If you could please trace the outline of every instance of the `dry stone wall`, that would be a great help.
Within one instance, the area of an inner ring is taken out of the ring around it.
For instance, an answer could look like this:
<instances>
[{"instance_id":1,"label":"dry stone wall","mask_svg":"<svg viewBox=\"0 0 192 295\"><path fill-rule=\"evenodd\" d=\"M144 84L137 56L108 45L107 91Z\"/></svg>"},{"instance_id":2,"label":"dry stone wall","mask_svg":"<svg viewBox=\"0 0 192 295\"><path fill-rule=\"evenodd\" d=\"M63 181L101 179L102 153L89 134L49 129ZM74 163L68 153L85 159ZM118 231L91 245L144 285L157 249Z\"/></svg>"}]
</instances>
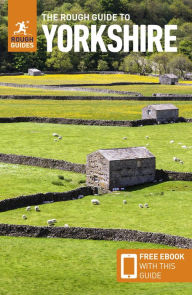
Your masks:
<instances>
[{"instance_id":1,"label":"dry stone wall","mask_svg":"<svg viewBox=\"0 0 192 295\"><path fill-rule=\"evenodd\" d=\"M68 162L67 161L50 159L27 156L19 155L8 154L4 154L0 153L0 162L15 164L27 165L31 166L35 166L45 168L58 169L68 171L72 171L78 173L85 173L86 167L84 164L79 164Z\"/></svg>"},{"instance_id":2,"label":"dry stone wall","mask_svg":"<svg viewBox=\"0 0 192 295\"><path fill-rule=\"evenodd\" d=\"M138 101L188 101L192 101L192 95L183 95L179 96L179 95L159 94L152 94L154 95L149 97L147 96L132 96L134 95L128 96L99 96L99 94L96 96L57 96L29 95L23 95L25 96L19 95L0 95L0 99L19 99L26 100L31 99L52 100L103 100L122 100L133 101L131 100Z\"/></svg>"},{"instance_id":3,"label":"dry stone wall","mask_svg":"<svg viewBox=\"0 0 192 295\"><path fill-rule=\"evenodd\" d=\"M150 125L155 125L159 123L156 119L133 120L132 121L124 120L116 120L118 121L110 120L96 120L76 119L55 118L39 117L0 117L0 123L13 123L28 122L41 123L62 124L78 125L103 126L111 126L132 127L140 127ZM173 122L175 123L188 122L192 119L187 119L180 117L178 119Z\"/></svg>"},{"instance_id":4,"label":"dry stone wall","mask_svg":"<svg viewBox=\"0 0 192 295\"><path fill-rule=\"evenodd\" d=\"M153 243L167 245L174 247L183 248L192 248L192 239L187 238L183 237L165 234L161 233L143 232L135 230L123 229L109 229L93 228L71 227L66 228L64 227L42 227L22 225L18 225L0 224L0 236L30 237L43 238L60 238L77 239L96 240L119 241L133 241L145 243Z\"/></svg>"},{"instance_id":5,"label":"dry stone wall","mask_svg":"<svg viewBox=\"0 0 192 295\"><path fill-rule=\"evenodd\" d=\"M56 193L51 192L42 194L44 193L35 194L13 198L7 199L0 201L0 212L2 212L16 209L21 208L27 206L38 205L43 204L47 202L56 202L72 200L77 199L83 196L92 195L97 193L97 188L89 187L80 187L78 189L66 192Z\"/></svg>"}]
</instances>

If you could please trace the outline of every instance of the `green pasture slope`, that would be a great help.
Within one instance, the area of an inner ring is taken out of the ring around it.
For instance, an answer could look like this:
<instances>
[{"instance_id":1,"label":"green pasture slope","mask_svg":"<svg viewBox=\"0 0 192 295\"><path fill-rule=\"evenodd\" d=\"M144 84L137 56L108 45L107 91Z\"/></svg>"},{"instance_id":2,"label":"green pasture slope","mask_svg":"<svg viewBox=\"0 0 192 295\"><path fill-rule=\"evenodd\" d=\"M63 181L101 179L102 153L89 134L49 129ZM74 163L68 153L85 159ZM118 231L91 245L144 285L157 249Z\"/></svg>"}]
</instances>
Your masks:
<instances>
[{"instance_id":1,"label":"green pasture slope","mask_svg":"<svg viewBox=\"0 0 192 295\"><path fill-rule=\"evenodd\" d=\"M39 206L41 211L36 213L33 206L31 212L26 212L25 208L0 213L0 223L36 225L41 226L47 226L47 219L57 219L57 226L63 226L66 224L77 227L118 228L125 228L144 231L159 232L192 238L191 229L191 200L192 182L172 182L168 182L152 185L142 186L138 186L131 188L124 192L115 192L95 197L100 200L101 206L94 206L90 203L93 196L88 196L82 199L63 202L58 202ZM139 208L139 204L145 204L146 202L150 208ZM26 214L27 220L22 219L22 214ZM127 204L123 206L123 200L127 200Z\"/></svg>"},{"instance_id":2,"label":"green pasture slope","mask_svg":"<svg viewBox=\"0 0 192 295\"><path fill-rule=\"evenodd\" d=\"M116 253L117 249L147 249L170 248L163 245L121 242L75 240L61 239L47 239L0 237L0 244L1 255L0 264L1 273L0 280L0 295L34 295L38 294L43 295L51 295L55 294L60 295L96 295L100 294L105 295L164 295L191 295L192 284L186 283L118 283L116 280Z\"/></svg>"},{"instance_id":3,"label":"green pasture slope","mask_svg":"<svg viewBox=\"0 0 192 295\"><path fill-rule=\"evenodd\" d=\"M29 88L22 88L10 87L0 86L0 95L22 95L20 96L29 95L42 95L65 96L121 96L121 94L105 93L99 92L91 92L91 88L105 89L121 91L136 92L140 93L144 96L151 96L155 93L176 94L183 95L192 94L192 86L183 84L184 85L171 85L173 86L165 85L134 85L112 86L87 86L83 88L90 88L90 92L86 91L72 90L73 91L65 90L52 90ZM122 94L122 95L126 96L126 94Z\"/></svg>"},{"instance_id":4,"label":"green pasture slope","mask_svg":"<svg viewBox=\"0 0 192 295\"><path fill-rule=\"evenodd\" d=\"M8 295L22 294L30 295L40 294L45 295L55 294L60 295L67 294L72 295L76 294L83 295L111 294L152 295L176 295L191 294L192 283L162 283L132 284L116 282L116 249L148 249L171 248L165 245L130 242L115 242L60 239L0 237L0 250L1 254L0 265L1 272L0 281L0 295ZM156 230L191 237L190 224L190 216L191 182L168 182L154 185L131 188L129 192L117 192L102 196L98 196L101 202L101 206L94 206L90 204L91 197L86 197L81 200L54 203L40 206L41 212L32 211L27 213L24 208L0 213L0 223L7 223L45 225L45 219L52 218L58 218L58 226L68 222L70 226L76 226L125 227L145 230ZM138 209L138 203L148 202L150 209ZM21 219L22 214L28 214L27 223ZM127 200L127 205L122 205L123 198ZM21 191L25 185L24 181L20 186ZM15 176L14 182L17 187L17 177ZM14 184L11 191L15 193ZM14 167L10 167L10 171L14 171Z\"/></svg>"},{"instance_id":5,"label":"green pasture slope","mask_svg":"<svg viewBox=\"0 0 192 295\"><path fill-rule=\"evenodd\" d=\"M26 75L16 76L1 76L0 78L0 82L15 83L20 84L47 85L51 85L80 84L107 84L111 83L124 82L124 83L128 82L151 83L158 83L159 79L156 77L125 74L93 74L89 73L87 74L55 74L39 76L30 76Z\"/></svg>"},{"instance_id":6,"label":"green pasture slope","mask_svg":"<svg viewBox=\"0 0 192 295\"><path fill-rule=\"evenodd\" d=\"M121 83L119 82L128 83L154 83L154 85L132 85L110 86L105 85L103 86L90 86L90 93L88 92L58 91L54 91L38 89L22 89L10 87L0 87L0 94L5 95L54 95L65 95L63 96L72 95L83 95L87 96L91 95L98 96L107 96L101 93L97 94L91 93L91 88L96 88L116 90L124 91L137 92L141 93L145 96L150 96L154 93L159 93L182 94L192 94L192 84L182 83L184 85L156 85L159 81L158 77L123 74L110 74L106 75L100 74L78 74L74 75L68 74L63 74L59 75L55 74L56 75L45 75L37 77L27 76L29 75L17 76L4 76L0 77L0 82L14 83L18 84L45 85L56 85L75 84L79 85L86 84L100 84Z\"/></svg>"},{"instance_id":7,"label":"green pasture slope","mask_svg":"<svg viewBox=\"0 0 192 295\"><path fill-rule=\"evenodd\" d=\"M28 116L66 118L80 119L84 119L117 120L134 120L141 119L142 115L142 108L148 105L153 104L172 103L179 108L179 116L187 118L192 118L192 101L165 101L123 101L119 100L115 101L106 100L92 101L76 100L72 101L52 100L40 100L4 99L0 99L0 117L7 117Z\"/></svg>"},{"instance_id":8,"label":"green pasture slope","mask_svg":"<svg viewBox=\"0 0 192 295\"><path fill-rule=\"evenodd\" d=\"M6 198L10 198L15 197L22 195L28 195L38 193L56 192L60 192L72 190L77 188L81 186L85 186L85 175L61 170L48 169L44 168L19 165L8 164L4 163L0 163L0 201ZM60 179L61 175L64 179Z\"/></svg>"},{"instance_id":9,"label":"green pasture slope","mask_svg":"<svg viewBox=\"0 0 192 295\"><path fill-rule=\"evenodd\" d=\"M87 154L91 153L99 149L115 148L141 146L146 146L156 157L158 169L163 169L175 171L181 171L190 172L192 168L191 162L192 158L192 123L185 123L147 126L131 128L132 127L112 127L68 125L50 124L24 123L5 123L0 125L0 132L1 136L0 147L0 153L11 153L20 155L24 155L65 160L77 163L85 163ZM55 142L52 134L56 132L64 137L61 141ZM173 157L177 157L184 161L183 165L177 162L173 161ZM174 143L169 142L174 139ZM149 139L145 138L149 135ZM126 140L123 139L126 136Z\"/></svg>"},{"instance_id":10,"label":"green pasture slope","mask_svg":"<svg viewBox=\"0 0 192 295\"><path fill-rule=\"evenodd\" d=\"M116 249L132 249L145 248L149 249L170 248L164 245L126 242L93 241L83 240L0 237L0 251L1 255L0 264L1 273L0 280L0 295L54 295L96 295L100 294L105 295L191 295L192 284L186 283L161 283L133 284L116 282ZM20 123L16 124L0 124L0 153L11 153L66 160L73 162L85 163L87 154L101 148L108 148L134 146L147 146L152 153L157 157L157 168L179 171L191 171L192 136L191 124L179 124L152 126L136 128L62 125L47 124ZM92 195L79 200L41 205L41 212L37 213L34 209L30 212L26 212L24 208L0 213L0 223L5 223L45 225L48 218L57 218L59 227L66 223L72 226L84 226L108 228L126 228L149 231L163 232L187 237L191 237L191 182L168 182L134 187L124 192L116 192L96 197L101 201L101 206L91 206ZM0 107L0 117L17 116L36 116L124 120L139 119L143 102L81 102L1 100ZM0 200L21 195L43 192L59 192L73 189L85 184L85 175L62 171L26 166L0 163ZM91 93L69 92L55 92L33 89L15 89L0 87L0 94L37 95L91 95ZM67 75L56 77L46 77L32 80L34 84L62 84L64 79L66 83L86 83L84 76L74 77ZM159 89L144 85L131 87L132 91L141 92L145 95L163 91L163 86ZM175 102L180 109L180 116L191 117L191 102ZM123 75L119 77L107 75L109 83L133 79L139 82L141 78ZM104 76L87 76L88 83L105 83ZM21 77L0 77L0 81L11 82L20 83ZM178 93L188 94L191 86L182 86L181 90L177 88ZM61 141L55 142L51 133L56 132L64 137ZM176 163L171 159L175 156L184 161L183 165ZM22 76L23 83L33 84L27 76ZM137 207L141 203L149 203L149 209ZM28 220L22 221L22 214L28 214ZM175 87L171 91L167 88L164 92L174 93ZM131 88L122 86L120 90L126 90ZM123 205L123 199L127 199L127 205ZM59 175L64 176L64 180L59 180ZM175 140L172 145L169 140ZM186 145L186 150L181 146ZM127 140L122 139L127 136Z\"/></svg>"},{"instance_id":11,"label":"green pasture slope","mask_svg":"<svg viewBox=\"0 0 192 295\"><path fill-rule=\"evenodd\" d=\"M112 90L125 91L138 92L142 94L144 96L153 96L151 95L155 93L174 94L184 95L187 94L192 94L192 84L190 85L182 84L184 85L157 85L153 84L155 85L133 85L113 86L99 86L96 88L103 89L108 89ZM94 88L94 86L88 86L88 88Z\"/></svg>"},{"instance_id":12,"label":"green pasture slope","mask_svg":"<svg viewBox=\"0 0 192 295\"><path fill-rule=\"evenodd\" d=\"M0 95L13 95L28 96L32 95L33 96L76 96L109 96L109 94L100 92L99 93L90 91L84 91L70 90L72 91L66 90L52 90L33 88L20 88L4 86L0 86ZM120 96L122 95L110 93L110 96Z\"/></svg>"}]
</instances>

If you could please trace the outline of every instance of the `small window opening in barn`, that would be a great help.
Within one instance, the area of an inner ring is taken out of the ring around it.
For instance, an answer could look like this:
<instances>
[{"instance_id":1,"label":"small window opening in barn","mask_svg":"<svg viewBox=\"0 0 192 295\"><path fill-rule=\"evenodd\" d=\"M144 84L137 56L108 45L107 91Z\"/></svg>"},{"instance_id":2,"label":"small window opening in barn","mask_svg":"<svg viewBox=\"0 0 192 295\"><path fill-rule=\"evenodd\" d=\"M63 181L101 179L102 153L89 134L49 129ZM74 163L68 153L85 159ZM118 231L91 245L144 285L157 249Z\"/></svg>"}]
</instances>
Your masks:
<instances>
[{"instance_id":1,"label":"small window opening in barn","mask_svg":"<svg viewBox=\"0 0 192 295\"><path fill-rule=\"evenodd\" d=\"M139 159L137 162L137 166L139 169L142 165L142 163Z\"/></svg>"},{"instance_id":2,"label":"small window opening in barn","mask_svg":"<svg viewBox=\"0 0 192 295\"><path fill-rule=\"evenodd\" d=\"M148 115L152 114L151 113L151 110L147 110Z\"/></svg>"},{"instance_id":3,"label":"small window opening in barn","mask_svg":"<svg viewBox=\"0 0 192 295\"><path fill-rule=\"evenodd\" d=\"M98 176L96 175L93 176L94 182L98 182Z\"/></svg>"}]
</instances>

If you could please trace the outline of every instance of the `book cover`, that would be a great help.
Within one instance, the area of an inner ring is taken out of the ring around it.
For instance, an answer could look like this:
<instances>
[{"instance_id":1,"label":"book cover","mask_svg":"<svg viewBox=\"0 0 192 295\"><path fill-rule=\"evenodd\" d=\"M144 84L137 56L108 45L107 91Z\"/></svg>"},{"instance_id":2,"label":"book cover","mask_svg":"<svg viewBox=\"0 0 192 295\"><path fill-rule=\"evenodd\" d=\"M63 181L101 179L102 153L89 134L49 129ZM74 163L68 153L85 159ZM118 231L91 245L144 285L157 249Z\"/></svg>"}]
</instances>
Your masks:
<instances>
[{"instance_id":1,"label":"book cover","mask_svg":"<svg viewBox=\"0 0 192 295\"><path fill-rule=\"evenodd\" d=\"M37 0L0 0L0 256L0 295L64 294L95 295L147 294L186 295L192 292L192 278L190 269L192 261L191 212L192 169L192 4L190 0Z\"/></svg>"}]
</instances>

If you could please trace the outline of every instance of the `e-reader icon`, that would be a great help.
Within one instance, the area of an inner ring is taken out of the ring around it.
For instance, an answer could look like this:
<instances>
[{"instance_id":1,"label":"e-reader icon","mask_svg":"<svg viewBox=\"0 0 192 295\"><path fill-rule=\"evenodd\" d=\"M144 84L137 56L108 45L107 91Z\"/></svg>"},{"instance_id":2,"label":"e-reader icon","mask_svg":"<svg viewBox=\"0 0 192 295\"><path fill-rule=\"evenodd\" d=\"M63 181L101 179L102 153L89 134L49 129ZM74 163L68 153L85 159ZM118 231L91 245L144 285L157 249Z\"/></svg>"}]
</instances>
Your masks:
<instances>
[{"instance_id":1,"label":"e-reader icon","mask_svg":"<svg viewBox=\"0 0 192 295\"><path fill-rule=\"evenodd\" d=\"M136 279L137 277L137 254L121 254L121 278L124 279Z\"/></svg>"}]
</instances>

